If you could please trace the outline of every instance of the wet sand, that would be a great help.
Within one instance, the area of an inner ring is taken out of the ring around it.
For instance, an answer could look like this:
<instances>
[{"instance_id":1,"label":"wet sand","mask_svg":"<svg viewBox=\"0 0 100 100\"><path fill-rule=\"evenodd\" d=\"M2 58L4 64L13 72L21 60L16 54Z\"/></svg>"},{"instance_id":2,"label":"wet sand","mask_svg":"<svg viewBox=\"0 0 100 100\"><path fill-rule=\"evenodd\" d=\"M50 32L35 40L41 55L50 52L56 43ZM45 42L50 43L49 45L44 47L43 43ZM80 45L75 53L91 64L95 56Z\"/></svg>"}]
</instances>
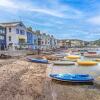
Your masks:
<instances>
[{"instance_id":1,"label":"wet sand","mask_svg":"<svg viewBox=\"0 0 100 100\"><path fill-rule=\"evenodd\" d=\"M48 79L47 77L45 87L44 91L45 89L45 94L47 94L46 96L46 100L100 100L100 78L95 79L94 83L76 83L64 82L53 80L52 81L49 77ZM54 69L52 69L51 64L47 69L47 74L46 74L48 78L49 73L50 74L51 72L52 74ZM59 67L61 67L60 65Z\"/></svg>"},{"instance_id":2,"label":"wet sand","mask_svg":"<svg viewBox=\"0 0 100 100\"><path fill-rule=\"evenodd\" d=\"M82 84L84 85L80 84L73 84L69 83L69 84L65 82L53 81L49 83L49 86L52 88L48 88L49 94L48 96L47 94L47 99L45 100L100 100L100 90L96 88L91 84L92 85L88 85ZM53 98L50 98L51 97Z\"/></svg>"},{"instance_id":3,"label":"wet sand","mask_svg":"<svg viewBox=\"0 0 100 100\"><path fill-rule=\"evenodd\" d=\"M56 80L50 80L52 79L48 77L48 74L52 72L51 71L52 69L45 64L38 64L25 61L26 57L23 58L15 59L16 58L12 59L0 60L0 100L100 100L100 87L99 83L100 83L99 79L96 81L98 82L93 85L91 84L72 84L64 82L54 81ZM6 64L5 62L6 60Z\"/></svg>"}]
</instances>

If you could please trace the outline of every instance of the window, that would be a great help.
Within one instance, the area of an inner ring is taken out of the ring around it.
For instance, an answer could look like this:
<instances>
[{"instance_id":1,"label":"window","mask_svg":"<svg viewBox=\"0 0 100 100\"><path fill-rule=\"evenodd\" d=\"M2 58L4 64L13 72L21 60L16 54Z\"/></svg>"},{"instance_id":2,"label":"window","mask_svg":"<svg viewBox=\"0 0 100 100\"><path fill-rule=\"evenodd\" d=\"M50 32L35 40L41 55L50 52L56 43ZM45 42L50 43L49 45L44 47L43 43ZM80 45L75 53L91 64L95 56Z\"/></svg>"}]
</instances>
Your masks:
<instances>
[{"instance_id":1,"label":"window","mask_svg":"<svg viewBox=\"0 0 100 100\"><path fill-rule=\"evenodd\" d=\"M4 36L0 35L0 40L4 40Z\"/></svg>"},{"instance_id":2,"label":"window","mask_svg":"<svg viewBox=\"0 0 100 100\"><path fill-rule=\"evenodd\" d=\"M5 34L6 32L5 28L4 30L3 28L2 33Z\"/></svg>"},{"instance_id":3,"label":"window","mask_svg":"<svg viewBox=\"0 0 100 100\"><path fill-rule=\"evenodd\" d=\"M5 34L5 28L0 28L0 34Z\"/></svg>"},{"instance_id":4,"label":"window","mask_svg":"<svg viewBox=\"0 0 100 100\"><path fill-rule=\"evenodd\" d=\"M45 41L45 44L47 44L47 41Z\"/></svg>"},{"instance_id":5,"label":"window","mask_svg":"<svg viewBox=\"0 0 100 100\"><path fill-rule=\"evenodd\" d=\"M16 34L19 34L19 29L16 29Z\"/></svg>"},{"instance_id":6,"label":"window","mask_svg":"<svg viewBox=\"0 0 100 100\"><path fill-rule=\"evenodd\" d=\"M11 41L11 36L9 36L9 41Z\"/></svg>"},{"instance_id":7,"label":"window","mask_svg":"<svg viewBox=\"0 0 100 100\"><path fill-rule=\"evenodd\" d=\"M9 28L9 32L11 32L11 28Z\"/></svg>"},{"instance_id":8,"label":"window","mask_svg":"<svg viewBox=\"0 0 100 100\"><path fill-rule=\"evenodd\" d=\"M18 25L22 27L23 26L21 23Z\"/></svg>"},{"instance_id":9,"label":"window","mask_svg":"<svg viewBox=\"0 0 100 100\"><path fill-rule=\"evenodd\" d=\"M25 31L24 30L20 30L20 34L23 35L25 34Z\"/></svg>"},{"instance_id":10,"label":"window","mask_svg":"<svg viewBox=\"0 0 100 100\"><path fill-rule=\"evenodd\" d=\"M36 38L34 41L34 44L36 44L37 40L36 42Z\"/></svg>"},{"instance_id":11,"label":"window","mask_svg":"<svg viewBox=\"0 0 100 100\"><path fill-rule=\"evenodd\" d=\"M44 44L44 41L42 41L42 44Z\"/></svg>"}]
</instances>

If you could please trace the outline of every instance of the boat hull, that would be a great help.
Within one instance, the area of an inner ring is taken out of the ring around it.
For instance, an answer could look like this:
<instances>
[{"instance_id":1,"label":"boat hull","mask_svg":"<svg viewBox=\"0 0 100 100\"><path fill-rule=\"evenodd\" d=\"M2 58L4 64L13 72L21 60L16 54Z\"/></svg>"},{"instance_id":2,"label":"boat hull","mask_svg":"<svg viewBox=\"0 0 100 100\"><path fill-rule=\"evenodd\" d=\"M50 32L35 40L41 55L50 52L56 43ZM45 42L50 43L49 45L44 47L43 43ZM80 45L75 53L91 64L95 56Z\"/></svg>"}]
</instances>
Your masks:
<instances>
[{"instance_id":1,"label":"boat hull","mask_svg":"<svg viewBox=\"0 0 100 100\"><path fill-rule=\"evenodd\" d=\"M48 60L40 59L28 58L29 61L36 63L46 63L44 64L48 63Z\"/></svg>"},{"instance_id":2,"label":"boat hull","mask_svg":"<svg viewBox=\"0 0 100 100\"><path fill-rule=\"evenodd\" d=\"M93 82L93 78L87 74L85 75L71 74L50 74L50 77L53 79L62 81L73 82L84 82L82 83L87 82Z\"/></svg>"},{"instance_id":3,"label":"boat hull","mask_svg":"<svg viewBox=\"0 0 100 100\"><path fill-rule=\"evenodd\" d=\"M78 65L87 66L93 66L97 64L97 62L89 61L81 61L76 63L78 63Z\"/></svg>"},{"instance_id":4,"label":"boat hull","mask_svg":"<svg viewBox=\"0 0 100 100\"><path fill-rule=\"evenodd\" d=\"M76 56L75 54L75 56L71 55L66 57L68 59L80 59L80 56Z\"/></svg>"},{"instance_id":5,"label":"boat hull","mask_svg":"<svg viewBox=\"0 0 100 100\"><path fill-rule=\"evenodd\" d=\"M67 65L65 66L70 65L75 65L75 63L73 62L61 61L57 61L52 64L57 65L62 65L64 66Z\"/></svg>"}]
</instances>

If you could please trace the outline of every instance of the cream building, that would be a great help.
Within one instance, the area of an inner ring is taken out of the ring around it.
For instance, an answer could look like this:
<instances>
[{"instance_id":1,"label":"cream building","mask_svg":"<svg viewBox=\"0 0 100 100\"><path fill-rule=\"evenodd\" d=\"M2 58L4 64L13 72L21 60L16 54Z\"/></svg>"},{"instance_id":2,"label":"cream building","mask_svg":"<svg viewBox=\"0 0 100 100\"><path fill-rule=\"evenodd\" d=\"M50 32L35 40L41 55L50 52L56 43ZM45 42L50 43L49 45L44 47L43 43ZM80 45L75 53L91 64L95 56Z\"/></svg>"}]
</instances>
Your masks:
<instances>
[{"instance_id":1,"label":"cream building","mask_svg":"<svg viewBox=\"0 0 100 100\"><path fill-rule=\"evenodd\" d=\"M71 47L83 47L84 46L84 42L82 40L72 39L71 41L70 39L71 45Z\"/></svg>"}]
</instances>

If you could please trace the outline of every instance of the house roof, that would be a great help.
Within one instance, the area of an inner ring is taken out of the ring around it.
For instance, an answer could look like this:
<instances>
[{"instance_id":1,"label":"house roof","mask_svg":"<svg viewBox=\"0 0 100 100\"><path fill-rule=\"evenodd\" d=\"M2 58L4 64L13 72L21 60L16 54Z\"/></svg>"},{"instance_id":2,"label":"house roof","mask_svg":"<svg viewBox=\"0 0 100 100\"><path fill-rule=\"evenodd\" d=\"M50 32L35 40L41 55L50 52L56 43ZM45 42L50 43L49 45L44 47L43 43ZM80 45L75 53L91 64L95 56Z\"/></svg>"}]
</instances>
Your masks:
<instances>
[{"instance_id":1,"label":"house roof","mask_svg":"<svg viewBox=\"0 0 100 100\"><path fill-rule=\"evenodd\" d=\"M37 35L37 33L35 31L31 30L28 28L27 27L27 32L31 32L33 34Z\"/></svg>"},{"instance_id":2,"label":"house roof","mask_svg":"<svg viewBox=\"0 0 100 100\"><path fill-rule=\"evenodd\" d=\"M6 28L1 25L0 26L2 28Z\"/></svg>"},{"instance_id":3,"label":"house roof","mask_svg":"<svg viewBox=\"0 0 100 100\"><path fill-rule=\"evenodd\" d=\"M19 25L21 25L25 27L26 28L24 24L22 23L24 22L6 22L4 23L0 23L1 26L8 27L12 26L13 27Z\"/></svg>"}]
</instances>

